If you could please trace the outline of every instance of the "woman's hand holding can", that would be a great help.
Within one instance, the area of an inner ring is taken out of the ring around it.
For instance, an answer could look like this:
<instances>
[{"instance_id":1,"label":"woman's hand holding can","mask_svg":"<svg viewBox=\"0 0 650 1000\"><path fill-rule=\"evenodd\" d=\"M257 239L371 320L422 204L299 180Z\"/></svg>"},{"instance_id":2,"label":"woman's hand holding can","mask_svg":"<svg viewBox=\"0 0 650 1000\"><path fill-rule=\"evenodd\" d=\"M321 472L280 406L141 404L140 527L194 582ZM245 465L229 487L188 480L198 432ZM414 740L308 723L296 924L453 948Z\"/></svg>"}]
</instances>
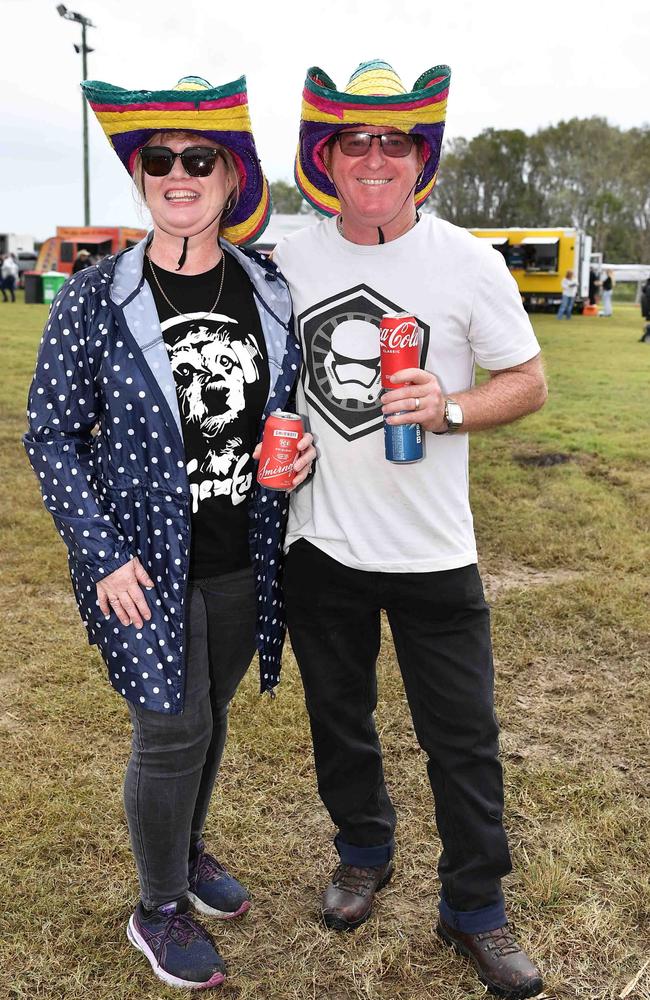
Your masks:
<instances>
[{"instance_id":1,"label":"woman's hand holding can","mask_svg":"<svg viewBox=\"0 0 650 1000\"><path fill-rule=\"evenodd\" d=\"M302 420L294 415L276 413L268 417L263 440L256 447L253 453L253 459L260 462L257 477L259 483L269 488L290 492L299 486L307 477L317 456L316 450L313 445L313 436L309 433L303 433ZM281 419L279 423L277 417L292 418L292 423L284 427Z\"/></svg>"}]
</instances>

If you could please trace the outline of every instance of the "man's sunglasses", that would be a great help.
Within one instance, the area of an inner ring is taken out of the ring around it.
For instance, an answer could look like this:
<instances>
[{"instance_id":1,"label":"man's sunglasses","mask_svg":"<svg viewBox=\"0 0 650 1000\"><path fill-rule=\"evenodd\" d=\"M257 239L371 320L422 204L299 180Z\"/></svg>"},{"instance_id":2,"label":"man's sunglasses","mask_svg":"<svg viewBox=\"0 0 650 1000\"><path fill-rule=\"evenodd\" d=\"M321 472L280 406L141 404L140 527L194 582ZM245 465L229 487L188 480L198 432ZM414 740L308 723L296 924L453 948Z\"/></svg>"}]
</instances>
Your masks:
<instances>
[{"instance_id":1,"label":"man's sunglasses","mask_svg":"<svg viewBox=\"0 0 650 1000\"><path fill-rule=\"evenodd\" d=\"M148 146L140 149L140 156L144 172L150 176L159 177L168 175L172 169L176 158L180 157L183 166L187 174L192 177L206 177L212 173L220 150L213 147L199 146L186 147L182 152L175 152L166 146Z\"/></svg>"},{"instance_id":2,"label":"man's sunglasses","mask_svg":"<svg viewBox=\"0 0 650 1000\"><path fill-rule=\"evenodd\" d=\"M389 157L399 158L407 156L411 151L416 140L414 136L399 132L393 132L378 134L373 134L365 132L347 132L338 132L335 137L339 144L342 153L348 156L357 157L365 155L371 147L373 141L377 139L384 154Z\"/></svg>"}]
</instances>

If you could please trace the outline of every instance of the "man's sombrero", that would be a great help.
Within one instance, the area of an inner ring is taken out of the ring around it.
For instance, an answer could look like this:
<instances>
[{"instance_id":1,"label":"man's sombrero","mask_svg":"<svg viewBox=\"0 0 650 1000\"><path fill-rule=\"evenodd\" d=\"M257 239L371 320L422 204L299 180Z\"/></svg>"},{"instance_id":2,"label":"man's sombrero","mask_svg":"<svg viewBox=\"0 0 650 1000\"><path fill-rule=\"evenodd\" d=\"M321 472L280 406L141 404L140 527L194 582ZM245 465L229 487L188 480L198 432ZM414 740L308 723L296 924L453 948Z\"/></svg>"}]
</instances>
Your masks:
<instances>
[{"instance_id":1,"label":"man's sombrero","mask_svg":"<svg viewBox=\"0 0 650 1000\"><path fill-rule=\"evenodd\" d=\"M299 144L295 167L296 182L303 196L312 206L325 215L337 215L340 211L340 204L333 184L325 168L322 156L324 146L333 135L345 128L366 125L379 126L402 131L421 137L423 154L426 161L415 191L415 204L420 205L432 191L437 174L445 122L447 98L451 72L447 65L437 66L423 73L408 93L397 74L388 63L378 60L359 64L344 92L339 92L331 79L318 67L309 68L303 94Z\"/></svg>"},{"instance_id":2,"label":"man's sombrero","mask_svg":"<svg viewBox=\"0 0 650 1000\"><path fill-rule=\"evenodd\" d=\"M245 244L259 237L269 221L271 209L269 187L259 161L251 128L245 79L242 75L238 80L216 88L200 77L184 77L173 89L161 91L130 91L99 81L85 81L80 85L101 126L126 169L133 175L137 153L153 135L160 131L183 130L208 138L226 147L233 155L239 174L239 199L221 232L225 239L235 244Z\"/></svg>"}]
</instances>

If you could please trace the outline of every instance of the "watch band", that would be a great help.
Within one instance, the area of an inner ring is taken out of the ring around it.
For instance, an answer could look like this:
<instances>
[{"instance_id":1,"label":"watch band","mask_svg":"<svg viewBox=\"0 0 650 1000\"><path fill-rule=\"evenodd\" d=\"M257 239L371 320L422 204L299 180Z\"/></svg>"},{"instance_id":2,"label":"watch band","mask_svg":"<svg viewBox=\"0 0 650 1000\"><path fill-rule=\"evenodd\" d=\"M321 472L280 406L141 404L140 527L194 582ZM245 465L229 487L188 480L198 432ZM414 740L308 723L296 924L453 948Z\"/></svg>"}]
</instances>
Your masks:
<instances>
[{"instance_id":1,"label":"watch band","mask_svg":"<svg viewBox=\"0 0 650 1000\"><path fill-rule=\"evenodd\" d=\"M432 432L438 435L453 433L462 427L463 422L462 417L462 408L454 399L446 399L444 409L444 418L447 424L447 429L439 432ZM461 418L460 421L453 419L451 412L450 403L453 408L457 408L459 414Z\"/></svg>"}]
</instances>

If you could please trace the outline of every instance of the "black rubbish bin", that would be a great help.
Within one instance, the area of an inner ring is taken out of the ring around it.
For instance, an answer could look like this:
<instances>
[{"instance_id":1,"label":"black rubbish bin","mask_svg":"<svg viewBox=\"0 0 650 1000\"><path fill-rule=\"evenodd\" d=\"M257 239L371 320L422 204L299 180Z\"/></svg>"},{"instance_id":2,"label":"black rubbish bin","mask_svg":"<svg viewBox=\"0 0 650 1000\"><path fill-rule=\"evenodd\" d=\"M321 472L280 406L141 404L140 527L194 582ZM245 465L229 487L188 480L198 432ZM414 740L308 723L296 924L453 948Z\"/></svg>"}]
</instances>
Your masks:
<instances>
[{"instance_id":1,"label":"black rubbish bin","mask_svg":"<svg viewBox=\"0 0 650 1000\"><path fill-rule=\"evenodd\" d=\"M43 298L42 276L40 272L32 271L25 271L23 274L24 288L25 295L24 300L26 304L43 304Z\"/></svg>"}]
</instances>

